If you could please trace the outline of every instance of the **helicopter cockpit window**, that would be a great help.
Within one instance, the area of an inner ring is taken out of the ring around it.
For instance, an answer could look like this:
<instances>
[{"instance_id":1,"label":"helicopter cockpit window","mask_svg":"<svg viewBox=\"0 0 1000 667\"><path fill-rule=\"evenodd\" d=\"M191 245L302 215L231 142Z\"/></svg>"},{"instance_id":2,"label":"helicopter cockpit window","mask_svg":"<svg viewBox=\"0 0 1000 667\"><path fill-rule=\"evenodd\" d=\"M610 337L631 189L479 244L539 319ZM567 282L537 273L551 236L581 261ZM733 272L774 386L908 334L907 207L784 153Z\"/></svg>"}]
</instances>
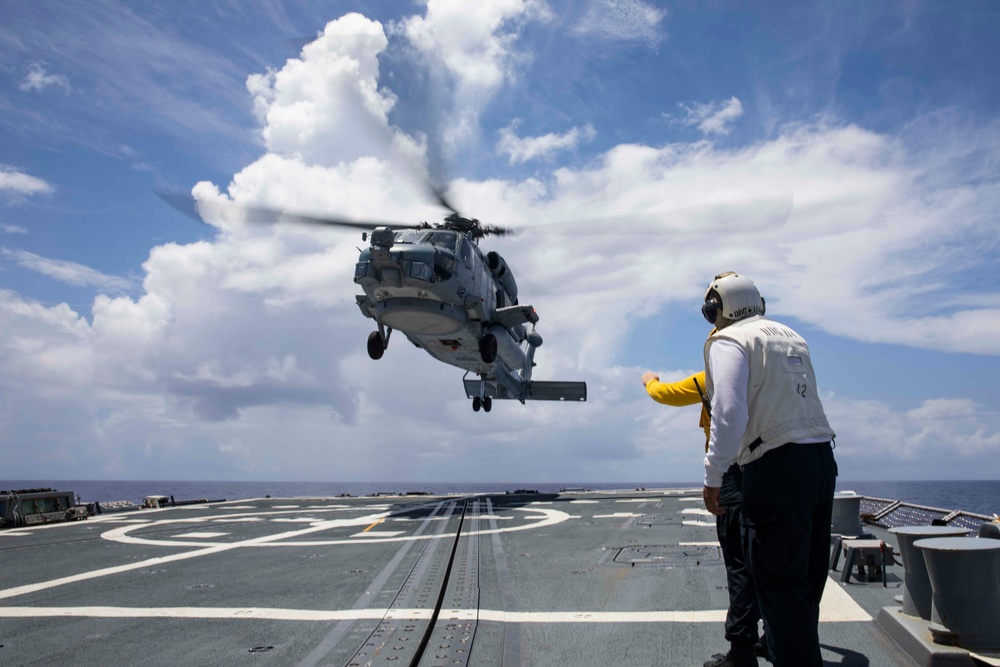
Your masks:
<instances>
[{"instance_id":1,"label":"helicopter cockpit window","mask_svg":"<svg viewBox=\"0 0 1000 667\"><path fill-rule=\"evenodd\" d=\"M419 242L425 232L421 230L403 230L395 232L394 239L395 243L411 244Z\"/></svg>"},{"instance_id":2,"label":"helicopter cockpit window","mask_svg":"<svg viewBox=\"0 0 1000 667\"><path fill-rule=\"evenodd\" d=\"M456 247L457 235L452 231L434 231L429 234L425 240L425 242L456 252L457 248Z\"/></svg>"}]
</instances>

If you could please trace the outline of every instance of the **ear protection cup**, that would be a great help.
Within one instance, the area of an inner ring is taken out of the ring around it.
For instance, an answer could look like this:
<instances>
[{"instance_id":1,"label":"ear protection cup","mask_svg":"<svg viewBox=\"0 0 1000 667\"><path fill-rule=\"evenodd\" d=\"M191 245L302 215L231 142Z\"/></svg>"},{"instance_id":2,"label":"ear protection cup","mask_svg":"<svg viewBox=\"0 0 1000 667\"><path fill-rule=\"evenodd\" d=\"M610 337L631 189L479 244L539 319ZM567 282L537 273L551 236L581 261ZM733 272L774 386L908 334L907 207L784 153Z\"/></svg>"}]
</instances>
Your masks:
<instances>
[{"instance_id":1,"label":"ear protection cup","mask_svg":"<svg viewBox=\"0 0 1000 667\"><path fill-rule=\"evenodd\" d=\"M702 305L702 314L709 323L714 325L722 308L722 304L720 300L716 298L711 298Z\"/></svg>"}]
</instances>

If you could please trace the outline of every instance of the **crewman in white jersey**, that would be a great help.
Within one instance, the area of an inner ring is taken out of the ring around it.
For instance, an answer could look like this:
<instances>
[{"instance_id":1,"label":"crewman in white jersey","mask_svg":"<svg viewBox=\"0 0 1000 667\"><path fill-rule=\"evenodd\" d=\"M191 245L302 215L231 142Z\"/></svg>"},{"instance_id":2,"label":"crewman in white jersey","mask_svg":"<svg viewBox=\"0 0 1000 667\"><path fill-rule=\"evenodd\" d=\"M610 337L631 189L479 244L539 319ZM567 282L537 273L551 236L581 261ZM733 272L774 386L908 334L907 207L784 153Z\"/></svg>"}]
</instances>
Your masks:
<instances>
[{"instance_id":1,"label":"crewman in white jersey","mask_svg":"<svg viewBox=\"0 0 1000 667\"><path fill-rule=\"evenodd\" d=\"M831 442L835 436L824 413L806 341L789 327L763 317L765 304L752 280L732 272L718 275L707 288L702 314L717 330L705 344L706 382L712 417L703 492L706 508L718 516L726 512L719 499L723 476L734 461L743 469L743 536L748 566L756 587L761 613L765 620L770 657L775 667L822 667L818 635L819 606L827 576L833 501L837 471Z\"/></svg>"}]
</instances>

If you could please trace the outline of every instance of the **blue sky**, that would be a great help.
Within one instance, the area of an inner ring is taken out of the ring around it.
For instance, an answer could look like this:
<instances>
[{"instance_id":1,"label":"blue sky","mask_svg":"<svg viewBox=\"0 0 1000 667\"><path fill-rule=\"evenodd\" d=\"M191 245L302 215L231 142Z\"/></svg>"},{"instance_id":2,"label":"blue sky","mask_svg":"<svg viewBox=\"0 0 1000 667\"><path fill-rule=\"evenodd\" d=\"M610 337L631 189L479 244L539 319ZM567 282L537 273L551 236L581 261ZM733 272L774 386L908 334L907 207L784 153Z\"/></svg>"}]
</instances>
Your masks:
<instances>
[{"instance_id":1,"label":"blue sky","mask_svg":"<svg viewBox=\"0 0 1000 667\"><path fill-rule=\"evenodd\" d=\"M772 314L810 340L845 479L984 479L1000 475L1000 416L998 410L1000 295L991 281L998 264L1000 49L996 3L805 3L496 0L492 2L40 2L4 4L0 26L0 453L4 478L43 478L490 481L699 481L701 465L697 410L660 407L646 397L637 378L648 368L674 379L699 369L706 326L697 309L707 280L722 270L738 270L755 279ZM541 314L537 379L586 379L591 395L587 405L503 404L488 415L472 413L461 390L460 373L401 343L372 363L363 344L371 325L356 310L351 272L361 238L350 232L245 226L237 219L198 224L169 209L152 192L162 186L191 192L204 201L220 198L365 218L417 221L439 216L397 157L402 151L429 167L464 213L492 223L520 226L523 234L485 243L508 258L526 301Z\"/></svg>"}]
</instances>

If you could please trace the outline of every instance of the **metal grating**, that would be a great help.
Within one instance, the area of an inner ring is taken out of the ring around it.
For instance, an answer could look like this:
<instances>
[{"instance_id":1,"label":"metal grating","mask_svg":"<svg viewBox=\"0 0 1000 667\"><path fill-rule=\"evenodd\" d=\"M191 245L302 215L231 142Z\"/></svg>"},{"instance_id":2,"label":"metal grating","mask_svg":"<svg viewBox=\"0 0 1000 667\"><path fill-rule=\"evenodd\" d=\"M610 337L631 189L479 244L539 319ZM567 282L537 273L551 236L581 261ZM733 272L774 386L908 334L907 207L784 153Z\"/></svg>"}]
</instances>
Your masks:
<instances>
[{"instance_id":1,"label":"metal grating","mask_svg":"<svg viewBox=\"0 0 1000 667\"><path fill-rule=\"evenodd\" d=\"M991 521L992 517L976 513L918 505L885 498L863 497L861 503L861 517L864 522L887 528L902 526L943 525L965 528L976 532L982 523Z\"/></svg>"}]
</instances>

